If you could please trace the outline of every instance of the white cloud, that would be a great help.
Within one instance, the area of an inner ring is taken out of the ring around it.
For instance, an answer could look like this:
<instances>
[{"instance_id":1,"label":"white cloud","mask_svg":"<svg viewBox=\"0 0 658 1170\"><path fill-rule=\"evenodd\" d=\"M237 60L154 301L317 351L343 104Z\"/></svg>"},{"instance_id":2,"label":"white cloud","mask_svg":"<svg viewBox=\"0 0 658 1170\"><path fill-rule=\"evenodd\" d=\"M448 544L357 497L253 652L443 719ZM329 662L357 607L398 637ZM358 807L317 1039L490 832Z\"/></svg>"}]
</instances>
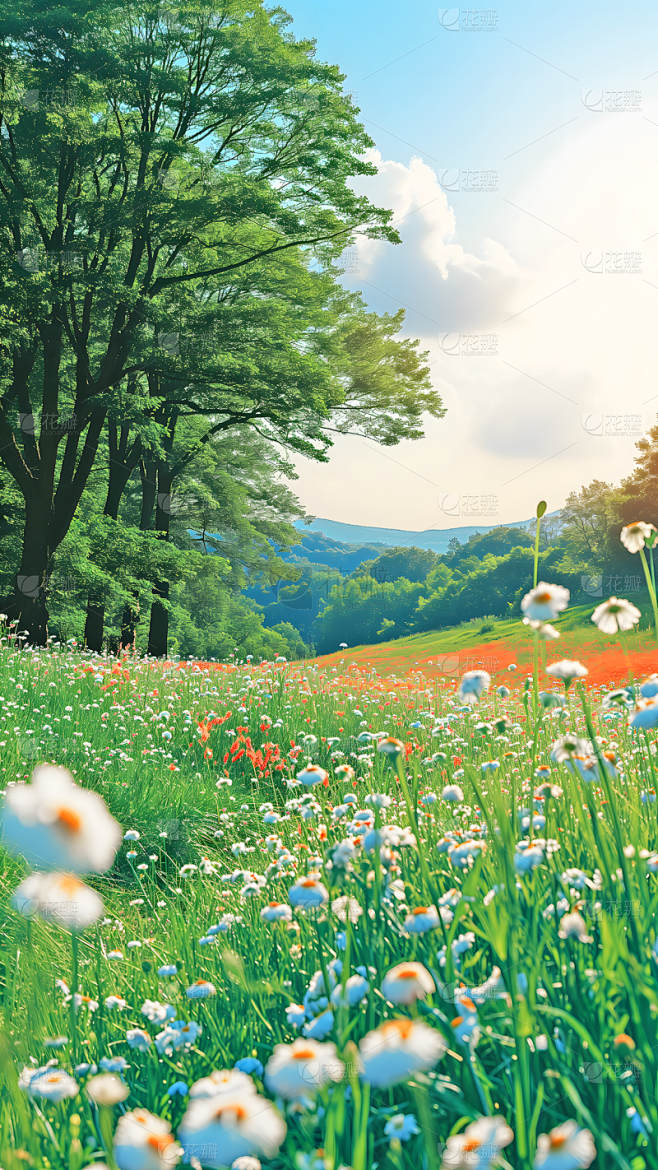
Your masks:
<instances>
[{"instance_id":1,"label":"white cloud","mask_svg":"<svg viewBox=\"0 0 658 1170\"><path fill-rule=\"evenodd\" d=\"M408 167L400 163L382 160L379 152L373 151L368 157L379 169L376 177L360 180L354 187L377 205L394 210L394 223L404 243L396 246L363 238L358 241L358 277L350 283L368 282L364 290L373 301L373 287L392 299L420 310L407 313L407 332L426 337L456 330L485 329L500 320L501 312L513 312L512 301L522 287L522 273L508 251L497 241L486 239L480 257L467 252L454 239L456 232L455 213L432 168L419 158L413 158Z\"/></svg>"},{"instance_id":2,"label":"white cloud","mask_svg":"<svg viewBox=\"0 0 658 1170\"><path fill-rule=\"evenodd\" d=\"M301 460L298 489L310 511L340 520L414 529L452 527L457 521L442 514L435 501L440 493L486 493L497 497L499 523L532 515L537 499L548 498L550 509L560 506L568 492L598 477L617 482L632 469L636 438L587 433L580 416L600 412L609 431L615 417L640 420L642 430L655 423L657 409L655 323L658 312L658 233L654 192L658 184L658 136L656 111L645 109L647 117L583 114L553 151L551 161L529 159L525 170L500 174L501 196L476 205L481 244L468 251L458 242L459 217L442 188L432 168L416 157L407 166L372 155L380 170L375 178L359 180L359 189L378 205L391 207L404 243L398 247L362 239L358 245L358 275L344 278L351 287L360 287L373 310L391 312L399 302L419 312L408 311L403 331L429 349L433 380L449 411L443 421L428 420L426 440L382 452L349 437L338 440L329 467L315 468ZM438 345L439 333L497 332L499 357L448 356ZM580 253L642 252L641 275L591 274L583 265Z\"/></svg>"}]
</instances>

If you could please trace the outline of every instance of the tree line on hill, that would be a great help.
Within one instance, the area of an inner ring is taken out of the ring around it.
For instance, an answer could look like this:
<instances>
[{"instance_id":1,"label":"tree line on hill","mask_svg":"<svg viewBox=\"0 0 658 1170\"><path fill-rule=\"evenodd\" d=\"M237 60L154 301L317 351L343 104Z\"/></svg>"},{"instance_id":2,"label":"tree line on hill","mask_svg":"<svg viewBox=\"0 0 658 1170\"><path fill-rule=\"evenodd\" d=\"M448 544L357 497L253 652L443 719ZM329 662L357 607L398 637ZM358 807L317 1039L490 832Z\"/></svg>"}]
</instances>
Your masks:
<instances>
[{"instance_id":1,"label":"tree line on hill","mask_svg":"<svg viewBox=\"0 0 658 1170\"><path fill-rule=\"evenodd\" d=\"M520 600L533 582L534 524L527 529L502 526L488 532L473 534L464 545L453 538L445 555L413 547L389 548L343 577L336 575L318 601L318 614L304 633L317 653L332 652L343 642L351 646L381 642L406 635L454 626L475 619L484 619L482 633L488 632L486 619L520 616ZM627 552L618 539L622 526L638 518L658 524L658 425L638 442L635 471L617 487L599 480L570 493L559 514L543 522L539 564L540 577L559 581L570 588L574 600L584 603L608 594L631 595L642 593L644 578L638 558ZM293 597L298 585L283 586L278 595ZM294 607L289 608L291 622L297 621ZM315 573L322 580L323 569L316 564Z\"/></svg>"}]
</instances>

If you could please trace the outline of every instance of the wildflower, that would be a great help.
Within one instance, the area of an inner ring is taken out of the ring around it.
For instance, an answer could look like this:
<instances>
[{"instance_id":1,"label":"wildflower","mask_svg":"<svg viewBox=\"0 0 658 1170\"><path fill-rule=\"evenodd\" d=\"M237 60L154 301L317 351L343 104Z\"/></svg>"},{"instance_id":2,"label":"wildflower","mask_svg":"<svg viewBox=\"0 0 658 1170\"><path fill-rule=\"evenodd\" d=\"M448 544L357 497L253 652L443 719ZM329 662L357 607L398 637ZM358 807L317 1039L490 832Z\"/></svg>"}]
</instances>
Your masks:
<instances>
[{"instance_id":1,"label":"wildflower","mask_svg":"<svg viewBox=\"0 0 658 1170\"><path fill-rule=\"evenodd\" d=\"M370 990L370 985L366 978L360 974L356 974L347 978L344 989L342 984L338 984L333 990L331 994L331 1003L336 1007L352 1007L361 1003L367 995Z\"/></svg>"},{"instance_id":2,"label":"wildflower","mask_svg":"<svg viewBox=\"0 0 658 1170\"><path fill-rule=\"evenodd\" d=\"M351 923L355 924L363 912L363 910L357 899L344 895L333 900L331 906L332 910L341 922L346 922L348 915Z\"/></svg>"},{"instance_id":3,"label":"wildflower","mask_svg":"<svg viewBox=\"0 0 658 1170\"><path fill-rule=\"evenodd\" d=\"M38 914L43 920L77 933L98 920L103 913L103 904L100 895L71 874L65 873L50 874L33 872L21 883L13 894L13 904L21 915L28 917Z\"/></svg>"},{"instance_id":4,"label":"wildflower","mask_svg":"<svg viewBox=\"0 0 658 1170\"><path fill-rule=\"evenodd\" d=\"M216 989L212 983L206 980L200 979L186 989L186 994L189 999L203 999L216 995Z\"/></svg>"},{"instance_id":5,"label":"wildflower","mask_svg":"<svg viewBox=\"0 0 658 1170\"><path fill-rule=\"evenodd\" d=\"M189 1160L202 1147L204 1164L209 1167L229 1167L238 1159L256 1154L272 1160L275 1156L286 1135L286 1124L270 1101L254 1094L223 1094L217 1098L191 1100L177 1132L182 1141L185 1160Z\"/></svg>"},{"instance_id":6,"label":"wildflower","mask_svg":"<svg viewBox=\"0 0 658 1170\"><path fill-rule=\"evenodd\" d=\"M151 1037L143 1029L135 1028L127 1031L126 1036L126 1040L130 1048L136 1049L141 1052L147 1051L152 1042Z\"/></svg>"},{"instance_id":7,"label":"wildflower","mask_svg":"<svg viewBox=\"0 0 658 1170\"><path fill-rule=\"evenodd\" d=\"M621 530L620 539L625 548L631 553L635 553L643 549L646 543L653 540L652 534L655 534L657 530L653 524L641 521L636 521L626 526Z\"/></svg>"},{"instance_id":8,"label":"wildflower","mask_svg":"<svg viewBox=\"0 0 658 1170\"><path fill-rule=\"evenodd\" d=\"M377 752L383 754L393 757L404 753L404 744L397 738L389 736L385 736L379 739L377 747Z\"/></svg>"},{"instance_id":9,"label":"wildflower","mask_svg":"<svg viewBox=\"0 0 658 1170\"><path fill-rule=\"evenodd\" d=\"M311 1039L298 1038L291 1045L279 1044L275 1045L273 1052L265 1067L265 1084L270 1092L285 1099L293 1099L304 1096L330 1082L339 1082L344 1074L345 1066L337 1057L334 1043L319 1043Z\"/></svg>"},{"instance_id":10,"label":"wildflower","mask_svg":"<svg viewBox=\"0 0 658 1170\"><path fill-rule=\"evenodd\" d=\"M541 622L552 621L563 611L567 608L570 595L569 590L561 586L540 582L522 599L521 608L525 617Z\"/></svg>"},{"instance_id":11,"label":"wildflower","mask_svg":"<svg viewBox=\"0 0 658 1170\"><path fill-rule=\"evenodd\" d=\"M475 1004L481 1004L490 999L499 998L504 998L507 994L500 967L494 966L490 975L484 983L464 993L467 999L471 1001ZM461 992L457 992L455 996L455 1004L462 1004L464 997Z\"/></svg>"},{"instance_id":12,"label":"wildflower","mask_svg":"<svg viewBox=\"0 0 658 1170\"><path fill-rule=\"evenodd\" d=\"M405 1115L401 1114L396 1114L388 1120L384 1128L384 1135L390 1139L397 1139L400 1141L407 1141L411 1137L421 1132L414 1114Z\"/></svg>"},{"instance_id":13,"label":"wildflower","mask_svg":"<svg viewBox=\"0 0 658 1170\"><path fill-rule=\"evenodd\" d=\"M188 1023L181 1020L168 1025L155 1037L156 1048L160 1054L169 1056L182 1048L189 1048L196 1040L202 1031L202 1026L193 1021Z\"/></svg>"},{"instance_id":14,"label":"wildflower","mask_svg":"<svg viewBox=\"0 0 658 1170\"><path fill-rule=\"evenodd\" d=\"M90 1097L98 1104L110 1107L124 1101L129 1096L129 1087L118 1077L110 1073L102 1073L92 1078L86 1085L86 1089Z\"/></svg>"},{"instance_id":15,"label":"wildflower","mask_svg":"<svg viewBox=\"0 0 658 1170\"><path fill-rule=\"evenodd\" d=\"M525 617L522 623L527 626L543 641L559 639L560 635L559 631L549 623L534 619Z\"/></svg>"},{"instance_id":16,"label":"wildflower","mask_svg":"<svg viewBox=\"0 0 658 1170\"><path fill-rule=\"evenodd\" d=\"M329 894L325 886L317 879L308 875L299 877L297 881L288 891L290 900L293 906L303 909L315 909L328 903Z\"/></svg>"},{"instance_id":17,"label":"wildflower","mask_svg":"<svg viewBox=\"0 0 658 1170\"><path fill-rule=\"evenodd\" d=\"M165 965L159 968L157 972L160 978L170 977L177 974L177 968L176 964L168 964L170 965Z\"/></svg>"},{"instance_id":18,"label":"wildflower","mask_svg":"<svg viewBox=\"0 0 658 1170\"><path fill-rule=\"evenodd\" d=\"M468 1125L461 1134L453 1135L448 1138L443 1155L442 1170L460 1170L467 1167L473 1170L486 1170L497 1161L499 1152L513 1140L514 1134L503 1118L494 1116L480 1118Z\"/></svg>"},{"instance_id":19,"label":"wildflower","mask_svg":"<svg viewBox=\"0 0 658 1170\"><path fill-rule=\"evenodd\" d=\"M167 1004L163 1004L157 1001L146 1000L141 1009L141 1013L152 1023L160 1023L176 1017L176 1009L171 1005Z\"/></svg>"},{"instance_id":20,"label":"wildflower","mask_svg":"<svg viewBox=\"0 0 658 1170\"><path fill-rule=\"evenodd\" d=\"M324 782L328 779L328 775L325 770L318 765L314 764L310 764L304 769L297 774L297 779L303 784L309 787Z\"/></svg>"},{"instance_id":21,"label":"wildflower","mask_svg":"<svg viewBox=\"0 0 658 1170\"><path fill-rule=\"evenodd\" d=\"M61 1049L69 1043L68 1037L62 1035L44 1039L42 1046L53 1049Z\"/></svg>"},{"instance_id":22,"label":"wildflower","mask_svg":"<svg viewBox=\"0 0 658 1170\"><path fill-rule=\"evenodd\" d=\"M565 685L566 690L574 679L584 677L589 673L587 668L578 662L565 659L559 662L554 663L546 667L546 673L563 680Z\"/></svg>"},{"instance_id":23,"label":"wildflower","mask_svg":"<svg viewBox=\"0 0 658 1170\"><path fill-rule=\"evenodd\" d=\"M537 1142L537 1151L534 1161L535 1170L586 1170L597 1155L592 1134L589 1130L581 1129L574 1120L568 1120L546 1134L539 1135Z\"/></svg>"},{"instance_id":24,"label":"wildflower","mask_svg":"<svg viewBox=\"0 0 658 1170\"><path fill-rule=\"evenodd\" d=\"M102 798L94 792L79 787L66 769L48 765L40 765L33 771L31 783L19 782L7 784L2 815L2 842L10 852L23 856L28 864L80 873L103 872L111 866L121 841L121 830L117 821L110 815Z\"/></svg>"},{"instance_id":25,"label":"wildflower","mask_svg":"<svg viewBox=\"0 0 658 1170\"><path fill-rule=\"evenodd\" d=\"M347 764L339 764L334 770L334 774L341 783L346 783L354 779L355 775L354 768Z\"/></svg>"},{"instance_id":26,"label":"wildflower","mask_svg":"<svg viewBox=\"0 0 658 1170\"><path fill-rule=\"evenodd\" d=\"M130 1067L125 1059L119 1055L114 1057L107 1057L99 1059L99 1066L103 1071L112 1073L117 1072L121 1073Z\"/></svg>"},{"instance_id":27,"label":"wildflower","mask_svg":"<svg viewBox=\"0 0 658 1170\"><path fill-rule=\"evenodd\" d=\"M187 1084L182 1081L176 1081L167 1089L167 1096L171 1098L178 1096L183 1097L187 1095L189 1090Z\"/></svg>"},{"instance_id":28,"label":"wildflower","mask_svg":"<svg viewBox=\"0 0 658 1170\"><path fill-rule=\"evenodd\" d=\"M332 1031L334 1024L334 1016L332 1010L328 1009L315 1017L311 1022L306 1024L302 1030L305 1037L321 1041Z\"/></svg>"},{"instance_id":29,"label":"wildflower","mask_svg":"<svg viewBox=\"0 0 658 1170\"><path fill-rule=\"evenodd\" d=\"M83 995L79 993L75 993L73 996L69 996L64 999L64 1004L68 1005L72 999L74 1010L77 1012L84 1005L89 1011L93 1012L97 1010L99 1006L99 1003L88 996Z\"/></svg>"},{"instance_id":30,"label":"wildflower","mask_svg":"<svg viewBox=\"0 0 658 1170\"><path fill-rule=\"evenodd\" d=\"M37 1097L52 1103L58 1103L68 1098L76 1097L79 1091L79 1086L75 1079L62 1070L47 1066L41 1069L29 1070L22 1070L31 1074L23 1084L19 1078L19 1087L26 1090L31 1097Z\"/></svg>"},{"instance_id":31,"label":"wildflower","mask_svg":"<svg viewBox=\"0 0 658 1170\"><path fill-rule=\"evenodd\" d=\"M105 1006L108 1010L115 1010L124 1011L128 1006L127 1002L121 998L116 996L107 996L104 1002Z\"/></svg>"},{"instance_id":32,"label":"wildflower","mask_svg":"<svg viewBox=\"0 0 658 1170\"><path fill-rule=\"evenodd\" d=\"M236 1062L234 1068L250 1076L262 1077L264 1068L260 1060L254 1057L243 1057Z\"/></svg>"},{"instance_id":33,"label":"wildflower","mask_svg":"<svg viewBox=\"0 0 658 1170\"><path fill-rule=\"evenodd\" d=\"M288 1024L296 1028L300 1028L306 1020L306 1011L304 1006L292 1003L286 1010L286 1015Z\"/></svg>"},{"instance_id":34,"label":"wildflower","mask_svg":"<svg viewBox=\"0 0 658 1170\"><path fill-rule=\"evenodd\" d=\"M414 962L398 964L388 972L382 983L381 990L384 997L392 1003L408 1005L424 998L435 990L435 983L429 972L422 964Z\"/></svg>"},{"instance_id":35,"label":"wildflower","mask_svg":"<svg viewBox=\"0 0 658 1170\"><path fill-rule=\"evenodd\" d=\"M173 1137L169 1123L142 1108L120 1115L114 1136L114 1156L119 1170L164 1170L175 1165L183 1151Z\"/></svg>"},{"instance_id":36,"label":"wildflower","mask_svg":"<svg viewBox=\"0 0 658 1170\"><path fill-rule=\"evenodd\" d=\"M631 603L626 600L610 597L608 601L604 602L596 608L591 617L591 621L605 634L614 635L620 631L624 632L632 628L641 618L641 611Z\"/></svg>"},{"instance_id":37,"label":"wildflower","mask_svg":"<svg viewBox=\"0 0 658 1170\"><path fill-rule=\"evenodd\" d=\"M517 851L514 857L514 866L516 874L525 874L538 867L544 861L544 850L537 844L527 844L526 848L521 848L522 842L517 847Z\"/></svg>"},{"instance_id":38,"label":"wildflower","mask_svg":"<svg viewBox=\"0 0 658 1170\"><path fill-rule=\"evenodd\" d=\"M474 862L476 858L486 851L486 842L479 840L469 840L456 845L451 841L447 847L448 857L452 864L462 869L467 867Z\"/></svg>"},{"instance_id":39,"label":"wildflower","mask_svg":"<svg viewBox=\"0 0 658 1170\"><path fill-rule=\"evenodd\" d=\"M574 735L565 735L554 742L551 752L551 760L559 764L571 760L574 756L583 757L587 757L591 751L591 745L586 741Z\"/></svg>"},{"instance_id":40,"label":"wildflower","mask_svg":"<svg viewBox=\"0 0 658 1170\"><path fill-rule=\"evenodd\" d=\"M435 905L427 907L421 906L415 908L405 920L404 925L405 929L410 933L424 933L431 930L438 929L441 923Z\"/></svg>"},{"instance_id":41,"label":"wildflower","mask_svg":"<svg viewBox=\"0 0 658 1170\"><path fill-rule=\"evenodd\" d=\"M586 924L582 916L578 911L563 915L561 922L561 929L558 933L562 939L572 938L576 938L582 943L593 943L593 938L587 934Z\"/></svg>"},{"instance_id":42,"label":"wildflower","mask_svg":"<svg viewBox=\"0 0 658 1170\"><path fill-rule=\"evenodd\" d=\"M190 1098L205 1098L216 1097L221 1094L256 1094L256 1088L251 1078L245 1072L235 1069L228 1070L214 1070L206 1077L202 1078L190 1087Z\"/></svg>"},{"instance_id":43,"label":"wildflower","mask_svg":"<svg viewBox=\"0 0 658 1170\"><path fill-rule=\"evenodd\" d=\"M458 694L460 700L469 704L477 702L483 693L489 688L491 681L491 677L486 671L478 670L467 671L462 678L459 689Z\"/></svg>"},{"instance_id":44,"label":"wildflower","mask_svg":"<svg viewBox=\"0 0 658 1170\"><path fill-rule=\"evenodd\" d=\"M629 726L646 729L655 727L658 723L658 698L650 698L638 701L634 709L629 716Z\"/></svg>"},{"instance_id":45,"label":"wildflower","mask_svg":"<svg viewBox=\"0 0 658 1170\"><path fill-rule=\"evenodd\" d=\"M473 931L469 931L452 941L451 949L454 965L458 970L461 965L461 956L469 949L471 949L475 941L475 935ZM447 950L445 944L437 953L439 964L442 968L446 966L447 958Z\"/></svg>"},{"instance_id":46,"label":"wildflower","mask_svg":"<svg viewBox=\"0 0 658 1170\"><path fill-rule=\"evenodd\" d=\"M658 695L658 675L652 674L645 682L640 685L640 693L643 698L650 698ZM610 698L609 694L606 698Z\"/></svg>"},{"instance_id":47,"label":"wildflower","mask_svg":"<svg viewBox=\"0 0 658 1170\"><path fill-rule=\"evenodd\" d=\"M461 996L458 1003L467 1011L466 1016L455 1016L450 1023L456 1039L467 1047L474 1048L480 1038L481 1029L478 1023L478 1012L473 1001L466 996Z\"/></svg>"},{"instance_id":48,"label":"wildflower","mask_svg":"<svg viewBox=\"0 0 658 1170\"><path fill-rule=\"evenodd\" d=\"M276 922L281 921L288 922L292 921L292 912L291 908L288 904L272 901L260 911L260 919L267 922Z\"/></svg>"},{"instance_id":49,"label":"wildflower","mask_svg":"<svg viewBox=\"0 0 658 1170\"><path fill-rule=\"evenodd\" d=\"M365 796L365 803L373 806L381 810L390 807L392 802L391 797L383 793L371 793Z\"/></svg>"},{"instance_id":50,"label":"wildflower","mask_svg":"<svg viewBox=\"0 0 658 1170\"><path fill-rule=\"evenodd\" d=\"M366 1081L375 1086L384 1088L408 1078L413 1072L431 1070L446 1051L445 1041L439 1032L423 1023L408 1019L395 1019L387 1021L378 1028L366 1034L359 1044L360 1055L363 1063L363 1076Z\"/></svg>"},{"instance_id":51,"label":"wildflower","mask_svg":"<svg viewBox=\"0 0 658 1170\"><path fill-rule=\"evenodd\" d=\"M442 799L451 803L461 803L464 799L463 791L459 785L451 784L444 787L441 794Z\"/></svg>"}]
</instances>

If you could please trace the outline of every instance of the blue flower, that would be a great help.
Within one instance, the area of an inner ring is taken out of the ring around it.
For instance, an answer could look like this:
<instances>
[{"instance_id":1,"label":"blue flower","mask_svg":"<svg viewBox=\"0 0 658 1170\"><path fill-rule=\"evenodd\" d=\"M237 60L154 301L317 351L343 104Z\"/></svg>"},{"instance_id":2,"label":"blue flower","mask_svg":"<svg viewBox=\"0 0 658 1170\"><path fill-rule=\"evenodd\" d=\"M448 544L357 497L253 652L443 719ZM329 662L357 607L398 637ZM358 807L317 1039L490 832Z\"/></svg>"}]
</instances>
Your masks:
<instances>
[{"instance_id":1,"label":"blue flower","mask_svg":"<svg viewBox=\"0 0 658 1170\"><path fill-rule=\"evenodd\" d=\"M171 1098L177 1095L184 1096L188 1095L188 1085L182 1081L178 1081L171 1085L167 1091L167 1095Z\"/></svg>"},{"instance_id":2,"label":"blue flower","mask_svg":"<svg viewBox=\"0 0 658 1170\"><path fill-rule=\"evenodd\" d=\"M263 1065L258 1059L250 1057L245 1057L237 1061L234 1066L238 1070L248 1075L254 1075L260 1078L263 1074Z\"/></svg>"}]
</instances>

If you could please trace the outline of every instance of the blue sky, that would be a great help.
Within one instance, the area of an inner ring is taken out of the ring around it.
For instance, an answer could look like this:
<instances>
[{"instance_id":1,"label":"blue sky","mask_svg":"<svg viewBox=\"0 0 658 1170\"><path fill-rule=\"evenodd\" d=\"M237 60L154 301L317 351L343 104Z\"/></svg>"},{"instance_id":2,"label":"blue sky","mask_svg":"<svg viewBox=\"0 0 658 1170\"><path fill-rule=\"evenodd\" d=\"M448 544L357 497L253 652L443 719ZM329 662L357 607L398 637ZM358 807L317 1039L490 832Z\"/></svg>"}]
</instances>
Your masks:
<instances>
[{"instance_id":1,"label":"blue sky","mask_svg":"<svg viewBox=\"0 0 658 1170\"><path fill-rule=\"evenodd\" d=\"M433 379L449 410L444 421L428 423L426 440L383 451L356 439L340 439L327 467L299 461L298 493L310 512L344 521L419 529L485 520L503 523L532 513L539 497L559 508L568 492L595 478L617 481L631 469L637 436L655 422L658 405L654 338L658 298L658 106L658 7L639 4L624 10L613 4L509 4L497 9L443 9L417 2L407 5L293 0L287 5L296 35L315 37L320 58L339 65L375 145L380 174L361 189L403 217L401 247L356 242L344 280L380 312L406 307L405 335L419 338L429 353ZM485 19L496 31L471 31Z\"/></svg>"}]
</instances>

